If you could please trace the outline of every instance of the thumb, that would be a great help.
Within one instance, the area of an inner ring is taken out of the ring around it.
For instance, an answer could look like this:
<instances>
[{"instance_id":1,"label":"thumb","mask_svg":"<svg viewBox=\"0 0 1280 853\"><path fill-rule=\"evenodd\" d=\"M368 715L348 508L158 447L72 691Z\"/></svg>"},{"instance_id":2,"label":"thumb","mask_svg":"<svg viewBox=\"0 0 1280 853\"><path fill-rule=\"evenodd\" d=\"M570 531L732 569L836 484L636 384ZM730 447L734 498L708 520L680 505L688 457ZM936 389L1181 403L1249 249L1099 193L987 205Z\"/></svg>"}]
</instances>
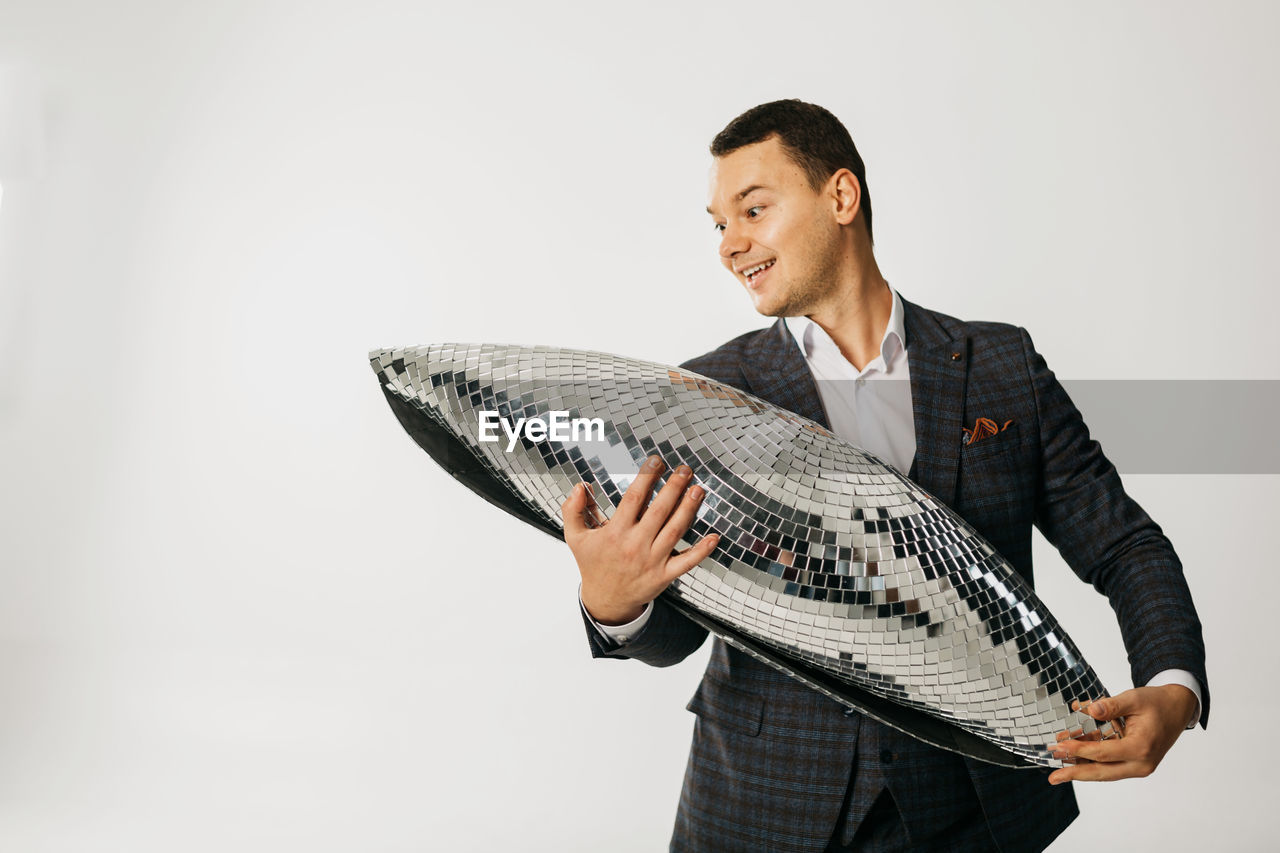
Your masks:
<instances>
[{"instance_id":1,"label":"thumb","mask_svg":"<svg viewBox=\"0 0 1280 853\"><path fill-rule=\"evenodd\" d=\"M1106 721L1131 714L1136 709L1132 690L1126 690L1113 697L1099 699L1094 701L1084 709L1093 719Z\"/></svg>"}]
</instances>

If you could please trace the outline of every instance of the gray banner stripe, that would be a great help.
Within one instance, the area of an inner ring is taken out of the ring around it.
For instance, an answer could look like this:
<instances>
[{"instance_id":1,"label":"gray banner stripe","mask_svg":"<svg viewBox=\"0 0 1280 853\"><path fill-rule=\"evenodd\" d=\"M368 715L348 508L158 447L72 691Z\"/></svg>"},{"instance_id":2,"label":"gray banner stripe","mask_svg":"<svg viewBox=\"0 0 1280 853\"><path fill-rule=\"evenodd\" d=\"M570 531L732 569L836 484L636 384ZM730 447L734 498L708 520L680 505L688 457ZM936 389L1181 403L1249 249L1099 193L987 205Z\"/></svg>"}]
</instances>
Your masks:
<instances>
[{"instance_id":1,"label":"gray banner stripe","mask_svg":"<svg viewBox=\"0 0 1280 853\"><path fill-rule=\"evenodd\" d=\"M1280 425L1280 380L1062 380L1063 386L1080 411L1091 433L1121 474L1280 474L1280 443L1275 436ZM976 410L965 413L967 427L980 415L999 421L1008 413L980 410L981 389L968 387L969 405ZM865 400L870 395L884 394L892 380L869 380L856 396ZM818 383L823 397L834 390L831 386L855 380L824 380ZM634 388L627 386L618 388L624 398L634 393ZM854 393L841 395L853 400Z\"/></svg>"},{"instance_id":2,"label":"gray banner stripe","mask_svg":"<svg viewBox=\"0 0 1280 853\"><path fill-rule=\"evenodd\" d=\"M1277 441L1277 429L1280 425L1280 380L1063 380L1063 385L1080 410L1092 434L1121 473L1150 474L1280 474L1280 446Z\"/></svg>"}]
</instances>

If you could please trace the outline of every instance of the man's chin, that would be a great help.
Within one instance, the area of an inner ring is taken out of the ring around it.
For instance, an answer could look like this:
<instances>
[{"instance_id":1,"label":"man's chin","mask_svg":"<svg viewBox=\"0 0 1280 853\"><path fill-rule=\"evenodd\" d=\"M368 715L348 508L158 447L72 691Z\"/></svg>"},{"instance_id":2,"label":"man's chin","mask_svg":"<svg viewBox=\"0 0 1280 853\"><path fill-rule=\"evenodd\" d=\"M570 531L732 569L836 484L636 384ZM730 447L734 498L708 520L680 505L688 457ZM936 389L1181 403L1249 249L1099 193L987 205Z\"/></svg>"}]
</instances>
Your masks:
<instances>
[{"instance_id":1,"label":"man's chin","mask_svg":"<svg viewBox=\"0 0 1280 853\"><path fill-rule=\"evenodd\" d=\"M785 312L788 306L777 301L756 294L752 294L752 299L753 307L761 316L772 317L782 317L787 316Z\"/></svg>"},{"instance_id":2,"label":"man's chin","mask_svg":"<svg viewBox=\"0 0 1280 853\"><path fill-rule=\"evenodd\" d=\"M762 302L757 302L754 306L756 311L762 316L775 318L792 316L794 315L790 305Z\"/></svg>"}]
</instances>

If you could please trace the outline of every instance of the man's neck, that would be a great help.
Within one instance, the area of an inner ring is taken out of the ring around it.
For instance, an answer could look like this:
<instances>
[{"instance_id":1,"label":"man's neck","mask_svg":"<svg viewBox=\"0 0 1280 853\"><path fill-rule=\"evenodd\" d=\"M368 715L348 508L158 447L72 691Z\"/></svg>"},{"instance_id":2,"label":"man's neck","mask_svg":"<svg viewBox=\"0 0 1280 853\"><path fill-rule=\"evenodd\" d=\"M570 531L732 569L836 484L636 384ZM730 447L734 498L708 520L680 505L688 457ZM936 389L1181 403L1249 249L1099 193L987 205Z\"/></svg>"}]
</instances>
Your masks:
<instances>
[{"instance_id":1,"label":"man's neck","mask_svg":"<svg viewBox=\"0 0 1280 853\"><path fill-rule=\"evenodd\" d=\"M893 294L874 262L870 267L848 278L847 283L834 298L807 316L828 334L844 356L856 369L861 370L880 354L882 340L892 312Z\"/></svg>"}]
</instances>

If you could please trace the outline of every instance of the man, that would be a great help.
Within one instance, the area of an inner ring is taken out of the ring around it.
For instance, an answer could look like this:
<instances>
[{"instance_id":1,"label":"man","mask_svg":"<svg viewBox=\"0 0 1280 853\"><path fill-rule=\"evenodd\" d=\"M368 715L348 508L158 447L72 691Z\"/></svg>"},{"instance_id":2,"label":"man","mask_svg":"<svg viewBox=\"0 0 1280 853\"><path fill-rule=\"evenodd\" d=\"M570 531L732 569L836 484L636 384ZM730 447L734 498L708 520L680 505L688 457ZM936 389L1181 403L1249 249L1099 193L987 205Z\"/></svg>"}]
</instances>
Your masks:
<instances>
[{"instance_id":1,"label":"man","mask_svg":"<svg viewBox=\"0 0 1280 853\"><path fill-rule=\"evenodd\" d=\"M1058 754L1081 762L1050 773L996 767L931 747L856 713L718 641L690 709L698 715L672 842L672 850L1042 850L1077 815L1071 780L1105 780L1150 774L1184 728L1207 721L1208 695L1200 626L1176 555L1157 525L1124 493L1120 480L1024 330L1006 324L965 322L912 305L889 287L873 258L871 208L864 165L843 125L825 109L798 101L779 101L755 107L734 120L711 143L714 165L708 211L721 235L720 256L762 314L782 318L771 328L747 334L684 366L808 416L895 465L962 515L1031 583L1031 526L1037 526L1080 576L1106 594L1118 617L1137 687L1087 708L1096 719L1126 718L1126 737L1104 743L1064 738ZM702 494L687 466L680 467L650 502L650 490L666 464L655 457L643 468L607 525L589 525L582 486L564 503L565 533L582 575L580 597L593 655L637 659L658 667L677 663L699 647L707 634L656 598L671 581L712 553L717 539L710 535L677 555L671 552L692 521ZM981 416L1007 426L979 442L964 428Z\"/></svg>"}]
</instances>

